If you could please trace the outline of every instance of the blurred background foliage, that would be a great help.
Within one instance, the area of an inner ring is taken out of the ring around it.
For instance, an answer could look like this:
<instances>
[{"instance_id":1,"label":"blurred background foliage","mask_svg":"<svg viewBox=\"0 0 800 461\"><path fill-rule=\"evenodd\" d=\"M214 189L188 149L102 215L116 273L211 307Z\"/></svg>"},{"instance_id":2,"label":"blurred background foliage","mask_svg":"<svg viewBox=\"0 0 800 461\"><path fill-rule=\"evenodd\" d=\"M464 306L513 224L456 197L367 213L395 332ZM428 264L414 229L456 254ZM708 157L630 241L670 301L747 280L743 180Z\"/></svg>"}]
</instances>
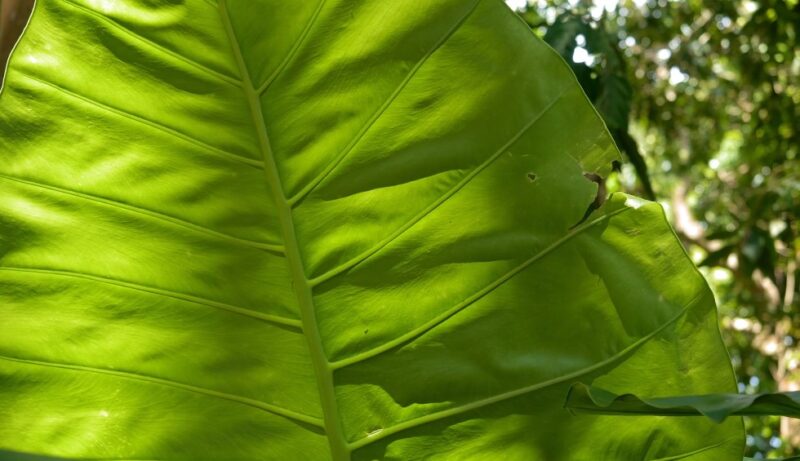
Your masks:
<instances>
[{"instance_id":1,"label":"blurred background foliage","mask_svg":"<svg viewBox=\"0 0 800 461\"><path fill-rule=\"evenodd\" d=\"M796 34L800 33L800 0L506 0L532 28L568 61L590 99L594 102L627 160L605 184L610 191L621 190L659 201L665 208L685 246L714 289L719 304L721 327L738 377L740 391L750 393L800 389L800 296L797 278L800 245L800 51ZM756 457L800 455L800 421L770 417L747 419L747 455ZM0 70L26 20L34 0L0 0Z\"/></svg>"},{"instance_id":2,"label":"blurred background foliage","mask_svg":"<svg viewBox=\"0 0 800 461\"><path fill-rule=\"evenodd\" d=\"M618 173L607 179L608 189L626 191L658 200L665 206L683 243L714 289L719 304L721 325L738 378L740 391L749 393L800 390L800 311L797 274L800 251L800 51L797 36L800 31L800 5L797 0L508 0L535 32L543 38L569 62L589 98L594 102L627 160ZM772 417L746 418L748 455L756 457L800 455L800 421Z\"/></svg>"},{"instance_id":3,"label":"blurred background foliage","mask_svg":"<svg viewBox=\"0 0 800 461\"><path fill-rule=\"evenodd\" d=\"M0 0L0 76L1 78L5 70L5 66L8 56L24 27L33 5L34 0Z\"/></svg>"}]
</instances>

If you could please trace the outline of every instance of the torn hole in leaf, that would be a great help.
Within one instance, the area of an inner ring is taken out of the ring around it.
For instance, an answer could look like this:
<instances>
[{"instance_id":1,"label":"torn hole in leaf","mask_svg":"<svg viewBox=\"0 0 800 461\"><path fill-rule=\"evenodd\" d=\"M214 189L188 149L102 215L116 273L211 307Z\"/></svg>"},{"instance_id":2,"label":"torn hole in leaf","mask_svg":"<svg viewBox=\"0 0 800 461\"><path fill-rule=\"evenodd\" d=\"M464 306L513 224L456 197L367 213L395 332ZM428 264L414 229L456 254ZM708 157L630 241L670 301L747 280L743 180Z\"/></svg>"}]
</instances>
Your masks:
<instances>
[{"instance_id":1,"label":"torn hole in leaf","mask_svg":"<svg viewBox=\"0 0 800 461\"><path fill-rule=\"evenodd\" d=\"M526 175L527 178L530 183L532 183L536 181L537 180L537 176L536 174L532 172L528 172Z\"/></svg>"}]
</instances>

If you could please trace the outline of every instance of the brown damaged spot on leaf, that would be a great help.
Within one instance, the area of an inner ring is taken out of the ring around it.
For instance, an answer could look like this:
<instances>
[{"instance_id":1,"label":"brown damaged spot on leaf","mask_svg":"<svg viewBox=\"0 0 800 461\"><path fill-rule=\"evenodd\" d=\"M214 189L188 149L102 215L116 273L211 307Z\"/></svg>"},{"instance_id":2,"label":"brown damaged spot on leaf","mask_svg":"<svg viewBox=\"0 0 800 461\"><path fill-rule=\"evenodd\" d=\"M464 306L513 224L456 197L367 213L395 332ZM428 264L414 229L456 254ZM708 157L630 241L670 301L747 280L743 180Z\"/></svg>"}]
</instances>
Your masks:
<instances>
[{"instance_id":1,"label":"brown damaged spot on leaf","mask_svg":"<svg viewBox=\"0 0 800 461\"><path fill-rule=\"evenodd\" d=\"M595 198L588 206L584 214L580 220L569 229L573 229L587 220L590 215L604 204L608 196L607 189L605 185L605 179L597 173L591 172L584 172L583 175L588 180L597 184L597 188ZM612 170L615 166L614 163L619 163L615 161L612 164Z\"/></svg>"}]
</instances>

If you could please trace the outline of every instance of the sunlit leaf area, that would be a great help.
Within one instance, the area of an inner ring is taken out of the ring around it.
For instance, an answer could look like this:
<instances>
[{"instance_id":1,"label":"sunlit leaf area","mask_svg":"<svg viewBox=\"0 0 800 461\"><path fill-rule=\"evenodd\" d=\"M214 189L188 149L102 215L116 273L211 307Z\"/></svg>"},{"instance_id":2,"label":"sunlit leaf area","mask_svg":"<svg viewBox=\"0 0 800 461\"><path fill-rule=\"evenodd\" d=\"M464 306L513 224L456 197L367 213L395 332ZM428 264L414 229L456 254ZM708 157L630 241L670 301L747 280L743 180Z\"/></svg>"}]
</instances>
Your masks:
<instances>
[{"instance_id":1,"label":"sunlit leaf area","mask_svg":"<svg viewBox=\"0 0 800 461\"><path fill-rule=\"evenodd\" d=\"M800 91L800 0L452 0L392 2L381 0L0 0L0 398L0 461L99 459L340 461L407 460L627 461L796 459L800 454Z\"/></svg>"}]
</instances>

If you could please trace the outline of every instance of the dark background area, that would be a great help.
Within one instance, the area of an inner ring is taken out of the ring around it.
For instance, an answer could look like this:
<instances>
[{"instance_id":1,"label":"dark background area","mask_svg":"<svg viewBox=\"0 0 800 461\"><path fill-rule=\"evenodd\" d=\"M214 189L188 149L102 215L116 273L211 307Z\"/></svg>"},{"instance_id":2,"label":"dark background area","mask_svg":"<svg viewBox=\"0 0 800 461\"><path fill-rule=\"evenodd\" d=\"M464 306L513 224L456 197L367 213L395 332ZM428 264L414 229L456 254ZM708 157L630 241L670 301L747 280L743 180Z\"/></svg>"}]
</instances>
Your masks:
<instances>
[{"instance_id":1,"label":"dark background area","mask_svg":"<svg viewBox=\"0 0 800 461\"><path fill-rule=\"evenodd\" d=\"M23 30L28 18L34 2L33 0L0 0L0 77L2 77L8 56L17 40Z\"/></svg>"}]
</instances>

